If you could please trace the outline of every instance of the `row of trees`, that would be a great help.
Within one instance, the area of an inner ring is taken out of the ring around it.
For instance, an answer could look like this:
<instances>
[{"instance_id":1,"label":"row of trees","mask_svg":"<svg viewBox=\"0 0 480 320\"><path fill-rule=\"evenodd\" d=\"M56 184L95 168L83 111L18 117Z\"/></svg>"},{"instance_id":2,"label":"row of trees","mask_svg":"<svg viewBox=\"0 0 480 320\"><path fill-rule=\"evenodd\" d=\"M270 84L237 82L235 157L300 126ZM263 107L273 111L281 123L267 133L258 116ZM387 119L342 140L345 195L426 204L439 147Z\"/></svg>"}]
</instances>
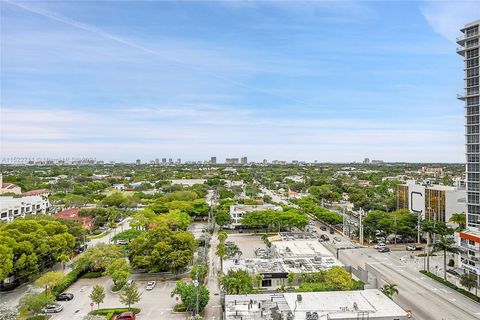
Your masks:
<instances>
[{"instance_id":1,"label":"row of trees","mask_svg":"<svg viewBox=\"0 0 480 320\"><path fill-rule=\"evenodd\" d=\"M79 227L74 224L64 224L60 221L46 220L30 220L18 219L8 224L0 225L0 282L12 276L16 284L32 280L43 270L57 262L64 262L68 261L71 254L76 245L77 241L76 237L69 232L69 225L72 229Z\"/></svg>"},{"instance_id":2,"label":"row of trees","mask_svg":"<svg viewBox=\"0 0 480 320\"><path fill-rule=\"evenodd\" d=\"M335 212L330 211L317 205L318 201L315 197L310 196L308 197L304 197L300 199L295 199L291 201L298 205L299 205L303 212L316 216L319 219L331 225L336 225L342 223L343 219L341 215Z\"/></svg>"},{"instance_id":3,"label":"row of trees","mask_svg":"<svg viewBox=\"0 0 480 320\"><path fill-rule=\"evenodd\" d=\"M243 226L250 228L265 229L267 232L271 230L289 230L292 228L296 228L303 229L309 222L308 216L299 210L290 208L285 211L280 212L271 210L249 212L244 214L241 222Z\"/></svg>"}]
</instances>

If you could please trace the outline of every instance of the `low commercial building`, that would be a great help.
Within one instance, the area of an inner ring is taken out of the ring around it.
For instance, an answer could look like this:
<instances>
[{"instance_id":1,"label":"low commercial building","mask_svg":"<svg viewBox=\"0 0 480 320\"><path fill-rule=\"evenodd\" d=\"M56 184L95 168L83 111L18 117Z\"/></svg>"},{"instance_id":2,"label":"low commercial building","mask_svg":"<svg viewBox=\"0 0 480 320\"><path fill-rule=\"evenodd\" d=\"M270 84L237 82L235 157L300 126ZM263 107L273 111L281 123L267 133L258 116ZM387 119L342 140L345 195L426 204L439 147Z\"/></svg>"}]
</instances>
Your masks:
<instances>
[{"instance_id":1,"label":"low commercial building","mask_svg":"<svg viewBox=\"0 0 480 320\"><path fill-rule=\"evenodd\" d=\"M241 226L241 221L244 214L248 212L261 211L269 210L278 211L282 211L282 207L275 205L271 204L255 205L247 205L239 204L230 206L230 211L231 223L228 227L232 229L237 228Z\"/></svg>"},{"instance_id":2,"label":"low commercial building","mask_svg":"<svg viewBox=\"0 0 480 320\"><path fill-rule=\"evenodd\" d=\"M8 223L12 221L17 218L25 217L25 215L30 214L46 214L50 208L50 204L48 200L44 197L40 196L28 196L16 198L9 196L0 197L0 219L4 222Z\"/></svg>"},{"instance_id":3,"label":"low commercial building","mask_svg":"<svg viewBox=\"0 0 480 320\"><path fill-rule=\"evenodd\" d=\"M261 288L267 290L274 290L288 285L288 274L293 274L297 275L294 281L291 285L298 286L300 275L304 273L313 273L330 269L335 266L342 266L342 264L335 258L333 254L320 243L317 238L312 236L310 239L303 239L293 233L282 233L278 235L269 238L271 245L268 251L268 257L249 259L232 259L224 261L223 268L223 272L226 273L230 270L244 270L253 275L260 274L263 278L261 284Z\"/></svg>"},{"instance_id":4,"label":"low commercial building","mask_svg":"<svg viewBox=\"0 0 480 320\"><path fill-rule=\"evenodd\" d=\"M413 181L408 182L397 186L397 209L407 209L413 213L420 214L423 219L434 221L448 222L453 213L461 213L466 211L466 190L461 188L441 185L418 184Z\"/></svg>"},{"instance_id":5,"label":"low commercial building","mask_svg":"<svg viewBox=\"0 0 480 320\"><path fill-rule=\"evenodd\" d=\"M349 291L319 292L289 293L254 294L244 295L225 295L225 320L295 320L299 319L312 320L326 319L335 320L356 320L360 319L379 320L408 320L408 313L377 289L367 289L369 290Z\"/></svg>"}]
</instances>

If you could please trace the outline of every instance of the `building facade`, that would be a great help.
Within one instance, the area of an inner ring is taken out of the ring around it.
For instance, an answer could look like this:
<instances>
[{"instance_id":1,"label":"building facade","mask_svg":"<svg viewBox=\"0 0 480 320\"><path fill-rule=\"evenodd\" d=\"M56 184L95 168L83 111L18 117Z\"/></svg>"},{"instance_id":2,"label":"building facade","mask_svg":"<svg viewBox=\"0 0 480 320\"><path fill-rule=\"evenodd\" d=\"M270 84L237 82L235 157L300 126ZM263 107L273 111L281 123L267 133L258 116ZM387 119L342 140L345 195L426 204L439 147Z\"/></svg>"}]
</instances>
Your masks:
<instances>
[{"instance_id":1,"label":"building facade","mask_svg":"<svg viewBox=\"0 0 480 320\"><path fill-rule=\"evenodd\" d=\"M466 159L467 212L467 230L459 234L459 244L463 249L461 256L461 263L464 271L479 275L480 273L480 69L479 65L480 35L480 19L466 25L460 31L464 34L456 40L460 47L456 49L458 54L464 57L464 93L457 97L465 102L465 127Z\"/></svg>"},{"instance_id":2,"label":"building facade","mask_svg":"<svg viewBox=\"0 0 480 320\"><path fill-rule=\"evenodd\" d=\"M14 219L24 217L28 214L46 214L50 208L50 204L48 200L44 197L40 196L28 196L16 198L8 196L0 197L0 220L6 223L12 222Z\"/></svg>"},{"instance_id":3,"label":"building facade","mask_svg":"<svg viewBox=\"0 0 480 320\"><path fill-rule=\"evenodd\" d=\"M466 208L466 190L461 188L440 185L418 184L413 181L408 181L407 183L397 185L397 210L407 209L412 213L419 214L422 219L433 221L439 221L447 223L453 214L458 213L464 213Z\"/></svg>"},{"instance_id":4,"label":"building facade","mask_svg":"<svg viewBox=\"0 0 480 320\"><path fill-rule=\"evenodd\" d=\"M271 204L255 205L245 205L241 204L239 205L234 205L230 206L230 211L231 223L228 227L232 229L237 228L241 226L241 221L244 214L248 212L261 211L269 210L278 211L282 211L282 208L283 207Z\"/></svg>"}]
</instances>

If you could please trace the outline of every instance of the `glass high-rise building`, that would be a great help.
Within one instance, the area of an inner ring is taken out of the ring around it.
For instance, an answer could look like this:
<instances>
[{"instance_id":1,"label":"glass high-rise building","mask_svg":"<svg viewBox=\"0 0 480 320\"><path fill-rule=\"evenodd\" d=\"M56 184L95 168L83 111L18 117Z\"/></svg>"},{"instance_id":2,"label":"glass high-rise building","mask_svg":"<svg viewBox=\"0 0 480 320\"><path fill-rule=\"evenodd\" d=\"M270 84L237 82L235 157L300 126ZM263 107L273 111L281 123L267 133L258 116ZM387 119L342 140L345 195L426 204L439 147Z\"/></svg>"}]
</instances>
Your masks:
<instances>
[{"instance_id":1,"label":"glass high-rise building","mask_svg":"<svg viewBox=\"0 0 480 320\"><path fill-rule=\"evenodd\" d=\"M465 25L460 31L464 34L456 40L461 47L457 48L457 53L464 57L464 92L458 97L465 102L465 131L466 153L467 207L466 209L467 230L460 233L459 242L464 249L460 256L461 264L465 271L475 274L480 274L480 89L480 70L479 61L480 57L479 53L480 47L480 19Z\"/></svg>"}]
</instances>

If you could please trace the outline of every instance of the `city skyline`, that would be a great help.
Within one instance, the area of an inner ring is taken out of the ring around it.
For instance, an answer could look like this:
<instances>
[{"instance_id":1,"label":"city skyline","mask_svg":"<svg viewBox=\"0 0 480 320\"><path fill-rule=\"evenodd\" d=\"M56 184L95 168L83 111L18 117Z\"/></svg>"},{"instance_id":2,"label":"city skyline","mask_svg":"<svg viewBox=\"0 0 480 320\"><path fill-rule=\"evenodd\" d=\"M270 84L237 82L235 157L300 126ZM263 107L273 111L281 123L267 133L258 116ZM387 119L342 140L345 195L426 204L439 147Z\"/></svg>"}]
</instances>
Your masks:
<instances>
[{"instance_id":1,"label":"city skyline","mask_svg":"<svg viewBox=\"0 0 480 320\"><path fill-rule=\"evenodd\" d=\"M2 70L1 151L3 157L24 156L87 156L106 160L127 161L154 159L163 154L189 159L209 159L212 153L222 160L230 156L248 155L250 162L268 159L340 162L360 161L366 156L387 161L430 162L464 162L462 103L454 98L463 82L458 72L462 64L453 53L458 30L466 23L477 18L480 13L474 2L323 2L291 4L271 2L168 3L164 2L120 3L114 7L106 3L4 2L2 6Z\"/></svg>"}]
</instances>

